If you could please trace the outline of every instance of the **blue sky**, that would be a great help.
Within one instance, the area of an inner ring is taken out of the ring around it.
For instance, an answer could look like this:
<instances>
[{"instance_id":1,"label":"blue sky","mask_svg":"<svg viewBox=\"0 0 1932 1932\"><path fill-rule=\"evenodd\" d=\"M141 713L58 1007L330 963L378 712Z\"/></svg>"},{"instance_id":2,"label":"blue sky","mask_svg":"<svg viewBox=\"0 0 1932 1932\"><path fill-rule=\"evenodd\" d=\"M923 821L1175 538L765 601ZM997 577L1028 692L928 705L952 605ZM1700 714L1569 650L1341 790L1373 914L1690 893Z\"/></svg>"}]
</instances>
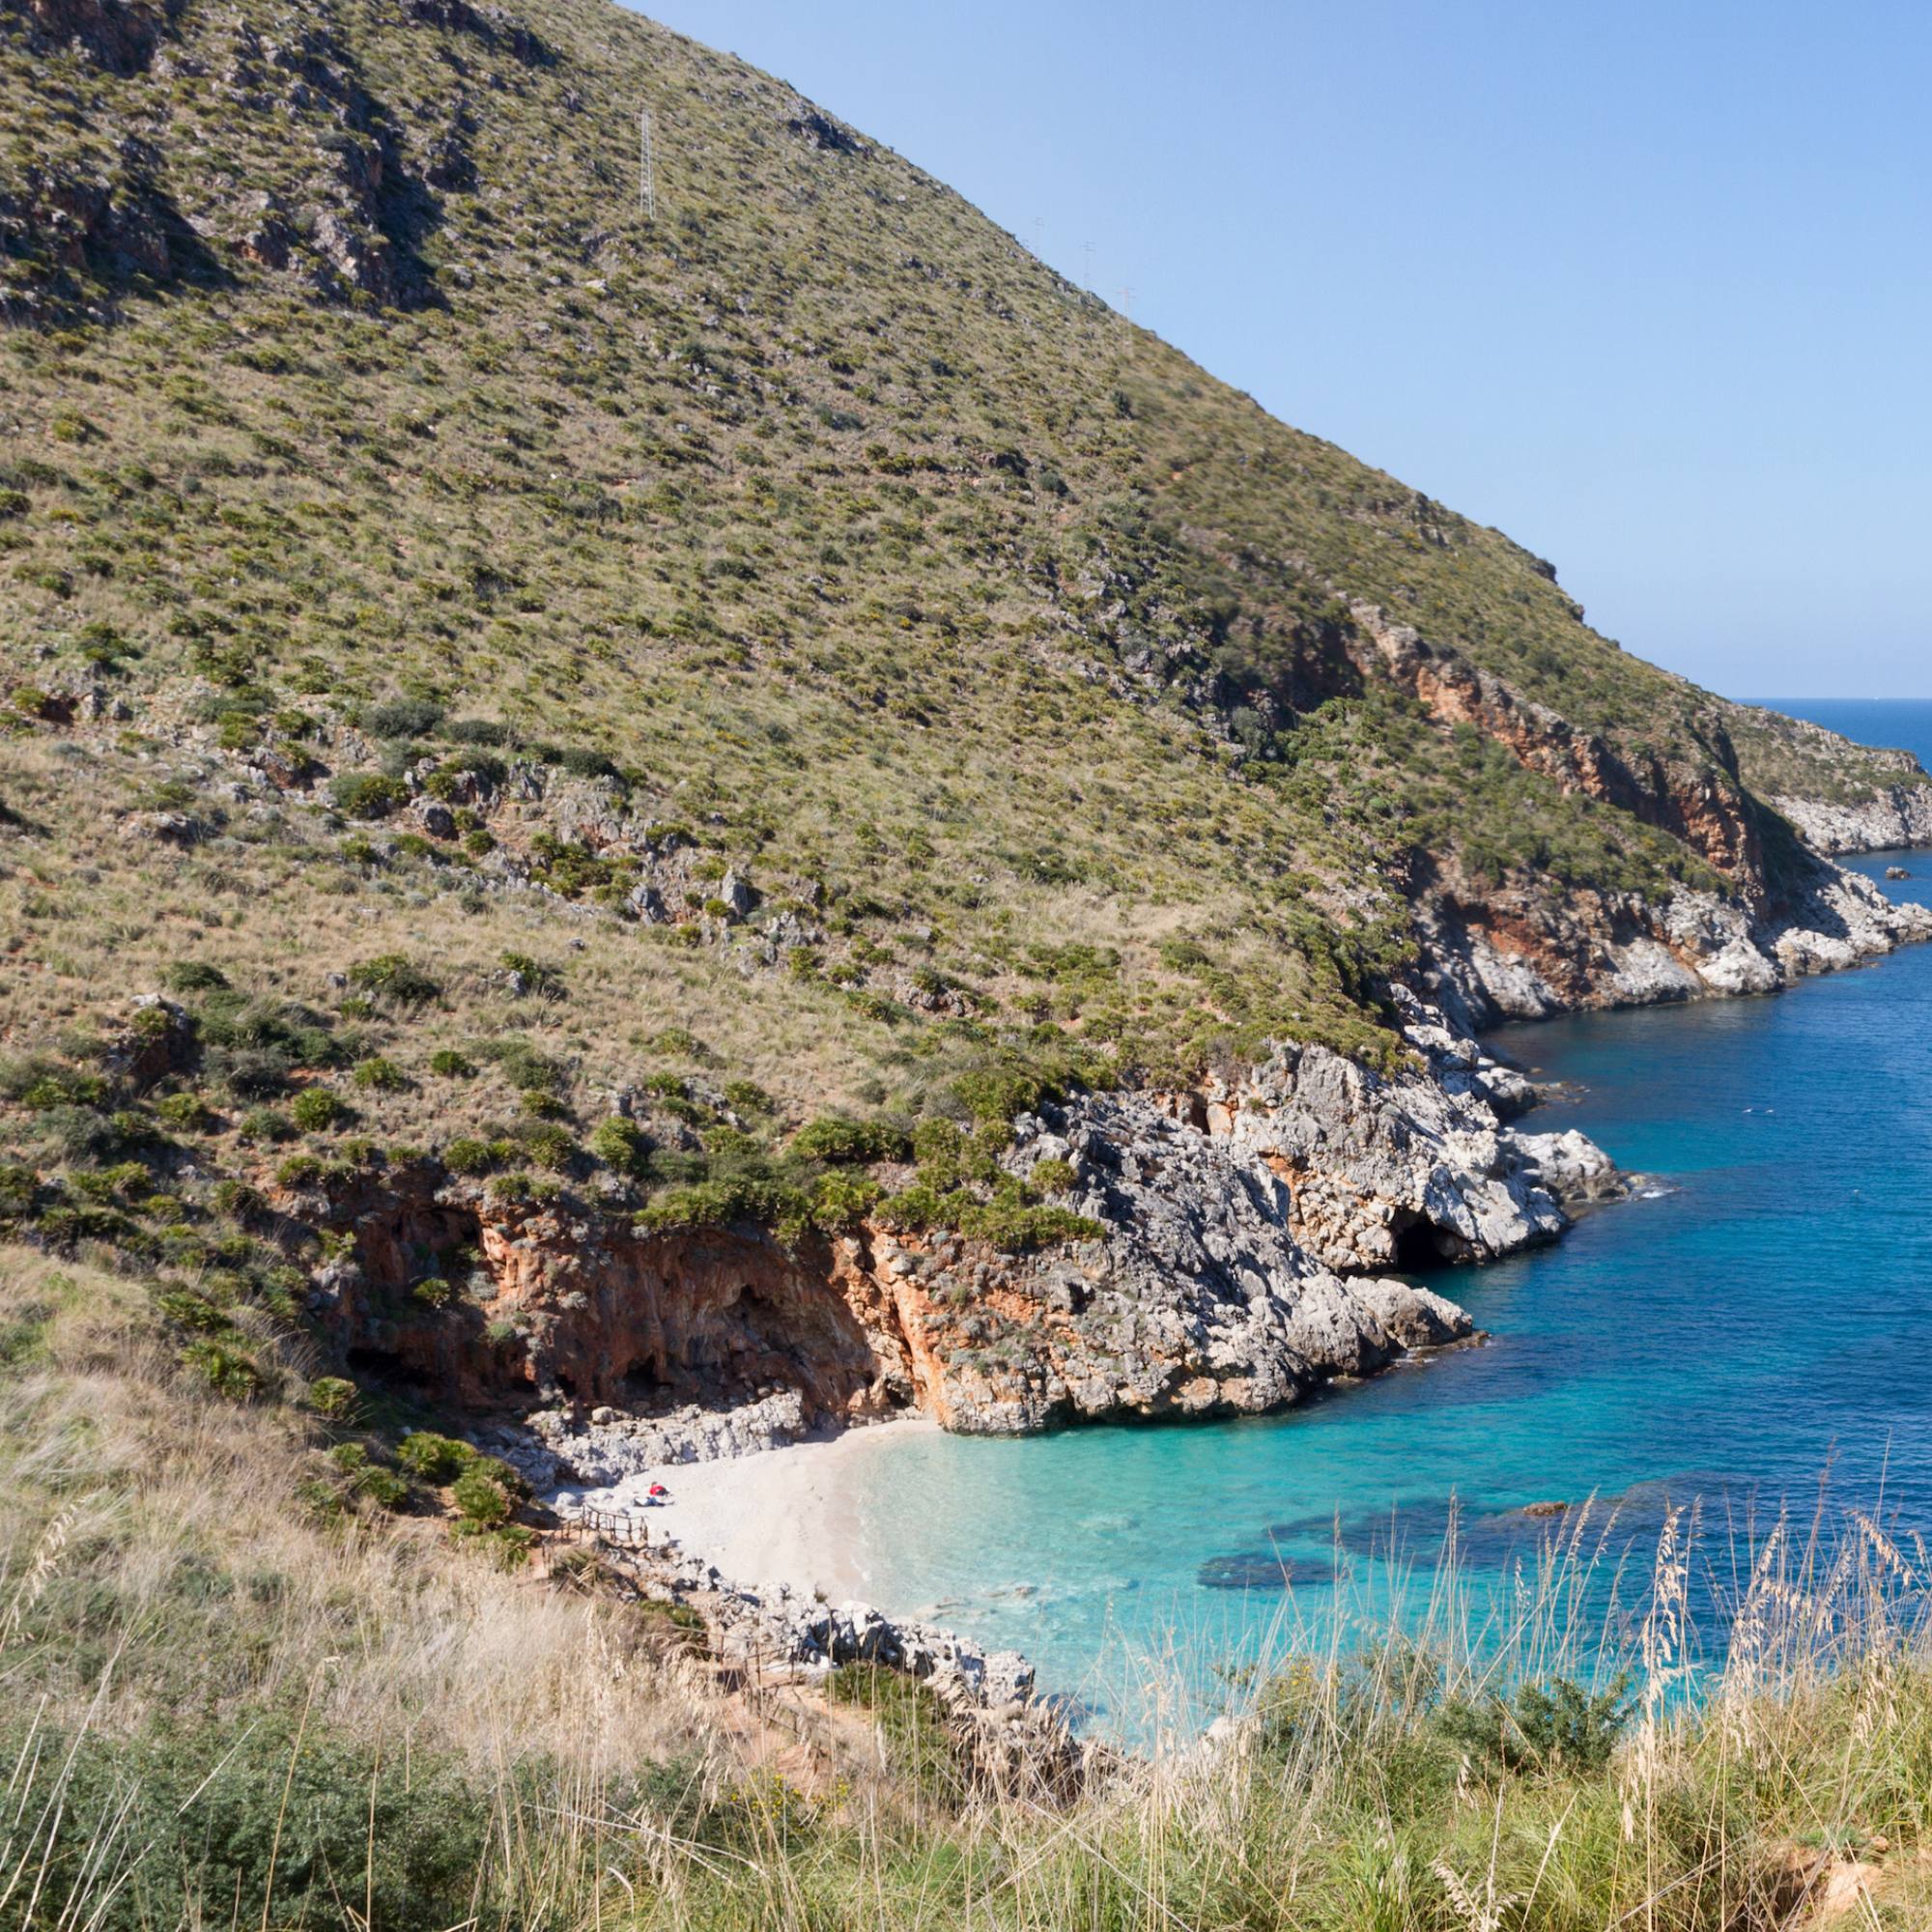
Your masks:
<instances>
[{"instance_id":1,"label":"blue sky","mask_svg":"<svg viewBox=\"0 0 1932 1932\"><path fill-rule=\"evenodd\" d=\"M656 0L646 12L771 71L949 183L1054 264L1131 313L1267 407L1551 557L1596 625L1633 649L1731 695L1932 696L1932 9L1886 4L1517 4L1515 0L1325 0L1325 5L987 0L800 7L795 0Z\"/></svg>"}]
</instances>

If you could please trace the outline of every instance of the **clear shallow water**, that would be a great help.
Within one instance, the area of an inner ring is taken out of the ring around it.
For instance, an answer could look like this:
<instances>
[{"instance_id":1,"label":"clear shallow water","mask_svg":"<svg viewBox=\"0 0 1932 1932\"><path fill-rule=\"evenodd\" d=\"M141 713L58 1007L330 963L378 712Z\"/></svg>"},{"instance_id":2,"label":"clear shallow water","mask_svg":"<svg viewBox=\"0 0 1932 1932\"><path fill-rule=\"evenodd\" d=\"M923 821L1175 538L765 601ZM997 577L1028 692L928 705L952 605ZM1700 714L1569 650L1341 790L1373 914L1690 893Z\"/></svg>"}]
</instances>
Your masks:
<instances>
[{"instance_id":1,"label":"clear shallow water","mask_svg":"<svg viewBox=\"0 0 1932 1932\"><path fill-rule=\"evenodd\" d=\"M1452 1497L1458 1506L1463 1565L1476 1588L1535 1549L1538 1525L1511 1513L1538 1500L1630 1495L1629 1528L1653 1539L1663 1502L1701 1493L1716 1511L1772 1513L1785 1497L1806 1516L1828 1467L1834 1495L1868 1503L1885 1494L1906 1524L1932 1530L1932 946L1772 997L1581 1017L1501 1032L1495 1043L1523 1065L1580 1091L1538 1115L1537 1125L1582 1127L1628 1169L1659 1178L1654 1195L1591 1215L1555 1247L1492 1266L1434 1276L1494 1339L1321 1398L1280 1417L1202 1426L1088 1429L1018 1442L911 1435L857 1463L868 1595L1033 1656L1046 1684L1081 1691L1103 1728L1138 1731L1135 1657L1179 1649L1196 1673L1212 1657L1252 1655L1287 1614L1317 1630L1336 1599L1335 1561L1357 1599L1392 1542L1426 1567L1439 1549ZM1862 736L1932 753L1932 703L1861 722ZM1905 861L1927 875L1888 890L1932 901L1932 854ZM1287 1596L1271 1574L1285 1561L1295 1580ZM1875 878L1898 854L1857 862Z\"/></svg>"}]
</instances>

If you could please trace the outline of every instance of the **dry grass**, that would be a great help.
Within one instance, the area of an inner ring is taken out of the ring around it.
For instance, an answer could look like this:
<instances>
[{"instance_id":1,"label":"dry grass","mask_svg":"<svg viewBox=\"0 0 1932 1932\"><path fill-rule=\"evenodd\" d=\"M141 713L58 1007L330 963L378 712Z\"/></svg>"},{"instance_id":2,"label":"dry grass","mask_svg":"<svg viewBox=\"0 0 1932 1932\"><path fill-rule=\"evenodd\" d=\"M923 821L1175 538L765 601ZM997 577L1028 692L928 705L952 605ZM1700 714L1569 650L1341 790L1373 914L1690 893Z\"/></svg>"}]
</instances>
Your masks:
<instances>
[{"instance_id":1,"label":"dry grass","mask_svg":"<svg viewBox=\"0 0 1932 1932\"><path fill-rule=\"evenodd\" d=\"M1321 1642L1240 1692L1232 1736L1211 1749L1178 1737L1070 1806L931 1786L932 1744L912 1749L902 1724L765 1706L730 1694L621 1604L509 1576L449 1545L427 1520L306 1521L294 1486L316 1428L283 1409L229 1405L182 1384L127 1281L12 1249L0 1264L0 1480L13 1505L0 1520L0 1696L13 1768L0 1924L184 1925L245 1897L242 1922L362 1925L364 1900L399 1897L357 1805L430 1804L442 1842L475 1847L463 1880L478 1924L719 1927L1266 1927L1432 1932L1634 1926L1733 1932L1798 1926L1828 1900L1841 1923L1903 1928L1923 1922L1932 1807L1932 1681L1919 1558L1860 1512L1738 1545L1673 1516L1646 1574L1621 1579L1628 1617L1603 1620L1608 1533L1573 1524L1506 1593L1486 1598L1448 1562L1400 1623L1333 1619ZM1601 1692L1619 1663L1636 1672L1624 1715L1566 1732L1492 1694L1569 1677ZM1692 1641L1682 1606L1714 1568L1738 1577L1722 1619L1729 1658ZM238 1804L255 1821L254 1866L213 1861L194 1822L210 1805L232 1832ZM159 1837L146 1804L174 1762L211 1780ZM331 1777L339 1801L336 1904L311 1884ZM161 1870L199 1873L192 1896L151 1883ZM263 1891L263 1846L279 1873Z\"/></svg>"}]
</instances>

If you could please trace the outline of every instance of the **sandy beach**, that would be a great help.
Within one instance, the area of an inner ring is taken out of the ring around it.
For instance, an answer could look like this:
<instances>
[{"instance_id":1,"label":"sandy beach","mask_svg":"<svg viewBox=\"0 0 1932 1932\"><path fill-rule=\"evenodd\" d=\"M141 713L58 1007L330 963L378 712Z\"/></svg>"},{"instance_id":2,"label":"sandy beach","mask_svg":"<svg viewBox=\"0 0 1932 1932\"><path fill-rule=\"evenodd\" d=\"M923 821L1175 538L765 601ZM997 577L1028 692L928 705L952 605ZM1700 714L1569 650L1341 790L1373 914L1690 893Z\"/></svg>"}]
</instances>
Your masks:
<instances>
[{"instance_id":1,"label":"sandy beach","mask_svg":"<svg viewBox=\"0 0 1932 1932\"><path fill-rule=\"evenodd\" d=\"M701 1556L736 1584L783 1583L804 1594L819 1593L831 1602L870 1601L857 1501L858 1463L906 1430L931 1430L937 1426L923 1418L909 1418L726 1460L668 1464L635 1473L606 1489L560 1492L557 1501L576 1496L592 1509L639 1513L654 1541L673 1537L685 1554ZM663 1483L668 1495L645 1509L645 1497L652 1483Z\"/></svg>"}]
</instances>

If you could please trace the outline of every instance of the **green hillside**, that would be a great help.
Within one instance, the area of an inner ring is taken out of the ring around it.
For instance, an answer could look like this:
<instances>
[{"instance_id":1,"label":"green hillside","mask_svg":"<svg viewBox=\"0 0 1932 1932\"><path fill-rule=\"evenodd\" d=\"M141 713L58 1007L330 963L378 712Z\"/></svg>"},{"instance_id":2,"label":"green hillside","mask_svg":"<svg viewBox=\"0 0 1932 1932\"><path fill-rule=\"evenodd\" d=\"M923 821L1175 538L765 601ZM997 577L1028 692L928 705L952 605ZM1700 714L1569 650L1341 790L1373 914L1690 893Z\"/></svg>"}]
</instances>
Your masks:
<instances>
[{"instance_id":1,"label":"green hillside","mask_svg":"<svg viewBox=\"0 0 1932 1932\"><path fill-rule=\"evenodd\" d=\"M1588 881L1653 893L1710 874L1699 852L1531 772L1477 730L1445 728L1370 668L1350 604L1367 603L1625 754L1737 792L1718 702L1597 638L1538 558L1266 414L1043 267L941 185L743 66L590 0L519 22L464 5L126 8L40 0L1 16L4 512L13 875L0 1016L29 1035L116 990L196 954L245 968L238 982L314 998L361 953L434 954L450 1040L494 1023L492 971L529 942L530 907L478 892L506 852L563 898L615 910L582 928L569 1004L539 1015L613 1086L696 1070L664 1043L682 1035L781 1106L918 1107L941 1071L1007 1045L1101 1076L1174 1079L1282 1031L1375 1046L1369 980L1406 952L1406 892L1420 875ZM746 881L758 909L629 925L621 824L689 847L688 867ZM563 828L504 802L517 759L598 794ZM432 838L402 810L406 770L454 801L451 830ZM660 163L656 220L639 211L635 114L649 105ZM221 796L239 762L291 788L251 809ZM168 843L115 834L143 810L193 821ZM81 846L98 876L87 895L44 894ZM1818 784L1865 783L1861 765L1831 760Z\"/></svg>"}]
</instances>

